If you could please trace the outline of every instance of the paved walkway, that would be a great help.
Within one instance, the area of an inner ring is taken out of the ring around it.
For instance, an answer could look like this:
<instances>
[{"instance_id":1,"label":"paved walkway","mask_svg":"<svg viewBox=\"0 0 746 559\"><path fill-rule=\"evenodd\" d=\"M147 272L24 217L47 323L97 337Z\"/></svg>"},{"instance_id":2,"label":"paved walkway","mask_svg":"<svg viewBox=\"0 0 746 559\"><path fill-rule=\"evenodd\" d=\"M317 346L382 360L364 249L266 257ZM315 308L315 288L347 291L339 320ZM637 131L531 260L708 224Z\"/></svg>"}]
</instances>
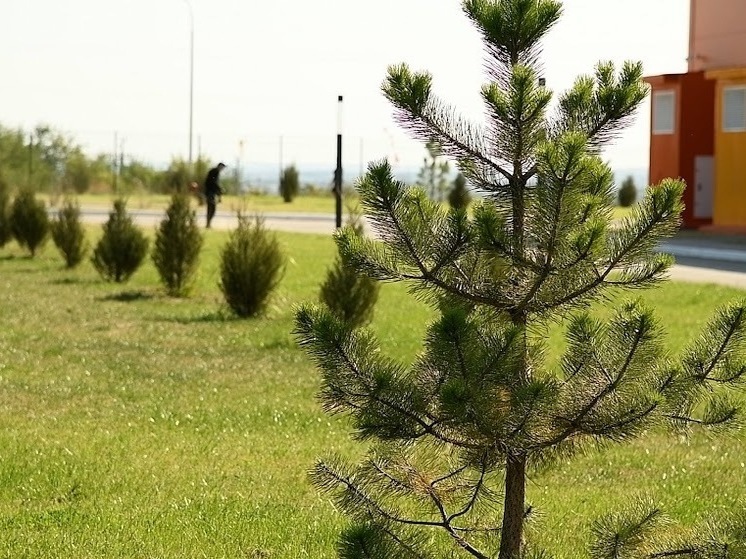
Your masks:
<instances>
[{"instance_id":1,"label":"paved walkway","mask_svg":"<svg viewBox=\"0 0 746 559\"><path fill-rule=\"evenodd\" d=\"M674 237L661 245L661 249L678 257L705 259L739 263L746 263L746 235L719 235L712 233L703 233L695 231L681 231Z\"/></svg>"},{"instance_id":2,"label":"paved walkway","mask_svg":"<svg viewBox=\"0 0 746 559\"><path fill-rule=\"evenodd\" d=\"M746 289L746 235L719 235L712 233L705 233L694 231L681 231L674 237L661 245L661 250L676 256L677 265L671 270L671 278L680 281L689 281L703 283L714 283Z\"/></svg>"}]
</instances>

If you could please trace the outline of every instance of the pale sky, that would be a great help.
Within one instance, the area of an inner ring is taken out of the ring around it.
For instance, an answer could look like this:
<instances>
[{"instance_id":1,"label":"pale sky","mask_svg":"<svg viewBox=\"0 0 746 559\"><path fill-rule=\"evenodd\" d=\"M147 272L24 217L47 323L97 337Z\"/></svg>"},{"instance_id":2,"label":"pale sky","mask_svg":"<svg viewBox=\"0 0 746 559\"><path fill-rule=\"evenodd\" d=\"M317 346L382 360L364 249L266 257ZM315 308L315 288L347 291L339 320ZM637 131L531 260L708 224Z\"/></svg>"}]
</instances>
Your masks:
<instances>
[{"instance_id":1,"label":"pale sky","mask_svg":"<svg viewBox=\"0 0 746 559\"><path fill-rule=\"evenodd\" d=\"M281 135L284 163L335 163L337 95L344 95L344 163L356 170L362 162L387 156L407 165L420 165L425 147L408 139L393 123L391 108L379 90L389 64L404 62L433 74L435 92L478 122L483 117L479 91L484 80L482 43L462 11L460 0L191 0L194 17L194 151L231 163L240 158L243 165L278 161ZM68 133L92 153L112 151L115 131L124 141L125 152L150 162L164 162L172 156L187 157L189 109L189 8L186 0L1 0L0 67L0 125L29 128L43 122ZM544 72L548 86L558 93L571 85L577 75L591 72L598 60L642 60L647 75L686 71L689 0L564 0L565 14L544 43ZM649 103L644 104L634 124L605 156L617 168L648 166Z\"/></svg>"}]
</instances>

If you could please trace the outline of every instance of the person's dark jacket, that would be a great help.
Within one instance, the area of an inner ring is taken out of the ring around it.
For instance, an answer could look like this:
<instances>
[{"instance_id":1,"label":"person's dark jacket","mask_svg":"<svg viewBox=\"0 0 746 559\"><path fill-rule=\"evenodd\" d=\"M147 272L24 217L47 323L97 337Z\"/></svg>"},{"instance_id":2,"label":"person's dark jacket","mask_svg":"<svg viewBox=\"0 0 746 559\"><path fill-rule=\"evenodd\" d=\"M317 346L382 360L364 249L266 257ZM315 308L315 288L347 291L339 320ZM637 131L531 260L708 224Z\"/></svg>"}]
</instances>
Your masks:
<instances>
[{"instance_id":1,"label":"person's dark jacket","mask_svg":"<svg viewBox=\"0 0 746 559\"><path fill-rule=\"evenodd\" d=\"M210 197L222 196L222 190L218 182L220 170L218 167L210 169L205 179L204 188L205 196Z\"/></svg>"}]
</instances>

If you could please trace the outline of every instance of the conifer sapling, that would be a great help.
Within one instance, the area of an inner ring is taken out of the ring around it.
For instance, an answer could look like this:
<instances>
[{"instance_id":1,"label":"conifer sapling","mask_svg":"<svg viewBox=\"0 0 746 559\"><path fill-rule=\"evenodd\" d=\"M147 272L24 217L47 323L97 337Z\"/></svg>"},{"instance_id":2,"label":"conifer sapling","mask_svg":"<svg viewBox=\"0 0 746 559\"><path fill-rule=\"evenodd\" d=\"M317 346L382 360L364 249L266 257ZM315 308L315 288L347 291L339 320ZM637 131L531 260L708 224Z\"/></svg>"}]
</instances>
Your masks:
<instances>
[{"instance_id":1,"label":"conifer sapling","mask_svg":"<svg viewBox=\"0 0 746 559\"><path fill-rule=\"evenodd\" d=\"M7 243L13 238L13 235L11 225L11 191L9 185L1 175L0 177L0 247L4 246Z\"/></svg>"},{"instance_id":2,"label":"conifer sapling","mask_svg":"<svg viewBox=\"0 0 746 559\"><path fill-rule=\"evenodd\" d=\"M173 195L165 217L161 222L157 231L152 256L153 261L161 279L169 295L176 296L182 296L187 294L196 275L203 238L196 221L196 212L191 209L188 194L177 193Z\"/></svg>"},{"instance_id":3,"label":"conifer sapling","mask_svg":"<svg viewBox=\"0 0 746 559\"><path fill-rule=\"evenodd\" d=\"M146 257L149 243L143 232L136 226L126 209L126 201L122 199L116 199L113 210L109 215L109 219L103 226L103 235L96 245L91 259L94 266L99 273L105 280L119 283L127 281L141 265Z\"/></svg>"},{"instance_id":4,"label":"conifer sapling","mask_svg":"<svg viewBox=\"0 0 746 559\"><path fill-rule=\"evenodd\" d=\"M51 229L53 241L63 257L67 268L73 268L79 264L85 256L88 247L84 228L80 218L80 206L74 199L68 198L63 201L62 206L51 224Z\"/></svg>"},{"instance_id":5,"label":"conifer sapling","mask_svg":"<svg viewBox=\"0 0 746 559\"><path fill-rule=\"evenodd\" d=\"M382 88L403 127L423 142L434 140L484 198L470 216L462 209L445 210L422 192L396 181L387 162L372 164L358 191L375 235L369 239L344 231L335 237L340 251L357 270L379 280L403 282L443 312L429 328L420 357L410 366L384 356L371 332L354 329L323 310L307 305L296 314L296 334L322 370L321 396L327 411L348 414L359 437L374 442L365 460L356 466L336 457L321 461L313 468L312 478L354 522L339 541L341 558L466 557L510 559L551 556L552 550L539 550L528 538L526 525L543 503L526 485L530 472L572 459L579 451L628 442L650 428L668 428L675 432L726 425L736 418L741 406L734 393L743 388L746 305L742 302L720 310L680 359L669 358L662 349L661 330L651 310L634 301L624 303L606 320L599 320L588 308L593 303L610 305L608 295L653 286L664 278L673 258L655 251L659 243L679 228L683 183L671 179L654 186L618 227L611 222L612 172L598 154L630 119L647 94L640 63L625 63L618 72L611 63L599 63L593 76L581 76L550 112L551 92L539 83L539 42L561 17L561 3L555 0L465 0L463 9L480 33L486 46L488 81L481 91L486 108L485 124L469 123L433 94L430 74L392 65ZM654 503L643 501L603 517L592 526L591 558L744 557L746 514L735 514L730 522L676 538ZM563 323L568 345L557 368L546 365L542 332L553 322Z\"/></svg>"},{"instance_id":6,"label":"conifer sapling","mask_svg":"<svg viewBox=\"0 0 746 559\"><path fill-rule=\"evenodd\" d=\"M37 199L32 189L25 188L19 192L11 204L10 217L10 226L13 236L20 246L28 249L33 258L36 254L37 250L43 246L48 238L50 227L50 222L44 202Z\"/></svg>"},{"instance_id":7,"label":"conifer sapling","mask_svg":"<svg viewBox=\"0 0 746 559\"><path fill-rule=\"evenodd\" d=\"M320 299L333 314L351 326L356 327L366 324L372 320L374 308L380 291L378 283L373 279L356 271L345 259L342 255L338 254L333 265L328 271L325 280L320 289ZM355 234L362 236L364 232L364 227L359 208L350 208L347 226Z\"/></svg>"},{"instance_id":8,"label":"conifer sapling","mask_svg":"<svg viewBox=\"0 0 746 559\"><path fill-rule=\"evenodd\" d=\"M239 212L238 225L221 251L220 270L220 288L228 305L237 316L244 318L256 316L265 310L270 297L282 278L284 271L285 258L276 235L266 229L263 219L258 215L251 219Z\"/></svg>"}]
</instances>

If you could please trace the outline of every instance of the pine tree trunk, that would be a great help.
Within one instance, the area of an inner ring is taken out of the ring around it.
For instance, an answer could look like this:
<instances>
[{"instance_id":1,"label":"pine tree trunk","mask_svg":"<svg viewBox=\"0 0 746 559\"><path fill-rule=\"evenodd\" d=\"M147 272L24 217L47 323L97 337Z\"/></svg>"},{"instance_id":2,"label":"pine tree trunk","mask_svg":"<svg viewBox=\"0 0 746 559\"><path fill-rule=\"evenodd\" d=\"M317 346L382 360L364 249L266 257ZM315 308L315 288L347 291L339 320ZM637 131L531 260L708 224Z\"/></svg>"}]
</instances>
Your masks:
<instances>
[{"instance_id":1,"label":"pine tree trunk","mask_svg":"<svg viewBox=\"0 0 746 559\"><path fill-rule=\"evenodd\" d=\"M507 461L503 521L500 548L498 559L519 559L520 556L525 508L525 482L526 460L525 456L516 456L509 453ZM511 183L511 193L513 210L512 237L514 255L518 259L523 259L525 250L524 230L525 208L524 194L526 185L522 178L522 165L520 159L515 159L513 173L514 177ZM526 333L527 317L524 313L511 316L513 324L522 328L524 345L523 350L523 362L520 368L521 376L518 380L521 384L525 384L528 376L528 356L526 342Z\"/></svg>"},{"instance_id":2,"label":"pine tree trunk","mask_svg":"<svg viewBox=\"0 0 746 559\"><path fill-rule=\"evenodd\" d=\"M510 457L507 461L504 510L499 559L518 559L520 555L525 509L525 480L526 460L524 456Z\"/></svg>"}]
</instances>

